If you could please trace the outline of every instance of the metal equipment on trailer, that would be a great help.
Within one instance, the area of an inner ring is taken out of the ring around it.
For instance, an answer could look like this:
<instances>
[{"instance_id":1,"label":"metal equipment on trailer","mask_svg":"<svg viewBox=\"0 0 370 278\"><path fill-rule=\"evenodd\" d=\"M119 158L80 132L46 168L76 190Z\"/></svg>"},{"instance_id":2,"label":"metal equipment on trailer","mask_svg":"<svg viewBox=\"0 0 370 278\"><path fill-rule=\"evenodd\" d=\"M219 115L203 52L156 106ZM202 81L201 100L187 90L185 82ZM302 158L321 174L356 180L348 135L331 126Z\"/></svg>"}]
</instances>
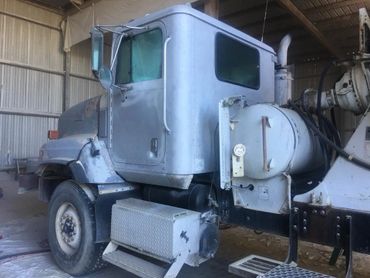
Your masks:
<instances>
[{"instance_id":1,"label":"metal equipment on trailer","mask_svg":"<svg viewBox=\"0 0 370 278\"><path fill-rule=\"evenodd\" d=\"M360 52L353 60L332 62L331 66L346 65L348 70L331 91L323 91L324 72L317 90L307 89L297 101L291 101L291 75L287 66L287 52L291 38L285 36L277 53L269 46L185 5L172 7L117 26L96 26L92 31L92 70L106 90L106 94L80 103L63 113L59 121L59 138L48 142L40 149L39 189L41 199L49 202L49 242L54 259L61 269L73 275L80 275L96 270L110 262L142 277L176 277L184 264L196 266L212 258L218 249L218 226L221 221L288 236L290 241L286 262L280 262L256 256L250 256L229 266L230 272L248 277L329 277L296 267L298 239L329 245L345 251L348 278L352 270L352 251L370 254L370 116L369 112L370 72L370 22L365 9L360 9ZM364 116L347 145L342 149L337 129L325 115L325 111L335 106ZM104 38L107 33L113 34L110 63L104 60Z\"/></svg>"}]
</instances>

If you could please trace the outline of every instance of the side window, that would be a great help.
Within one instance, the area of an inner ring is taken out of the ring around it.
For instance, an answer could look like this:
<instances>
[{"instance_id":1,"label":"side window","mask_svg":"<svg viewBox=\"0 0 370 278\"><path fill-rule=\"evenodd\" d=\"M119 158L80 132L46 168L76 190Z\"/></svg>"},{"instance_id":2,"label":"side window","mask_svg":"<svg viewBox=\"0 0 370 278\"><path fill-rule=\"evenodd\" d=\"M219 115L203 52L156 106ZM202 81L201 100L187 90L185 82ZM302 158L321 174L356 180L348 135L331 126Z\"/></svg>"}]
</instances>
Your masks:
<instances>
[{"instance_id":1,"label":"side window","mask_svg":"<svg viewBox=\"0 0 370 278\"><path fill-rule=\"evenodd\" d=\"M162 33L160 29L153 29L153 30L146 32L127 38L122 41L118 52L116 74L116 84L122 84L133 83L142 81L158 79L162 77L162 68L163 42Z\"/></svg>"},{"instance_id":2,"label":"side window","mask_svg":"<svg viewBox=\"0 0 370 278\"><path fill-rule=\"evenodd\" d=\"M220 33L216 34L216 75L219 80L243 86L255 89L260 88L260 77L259 54L258 50Z\"/></svg>"}]
</instances>

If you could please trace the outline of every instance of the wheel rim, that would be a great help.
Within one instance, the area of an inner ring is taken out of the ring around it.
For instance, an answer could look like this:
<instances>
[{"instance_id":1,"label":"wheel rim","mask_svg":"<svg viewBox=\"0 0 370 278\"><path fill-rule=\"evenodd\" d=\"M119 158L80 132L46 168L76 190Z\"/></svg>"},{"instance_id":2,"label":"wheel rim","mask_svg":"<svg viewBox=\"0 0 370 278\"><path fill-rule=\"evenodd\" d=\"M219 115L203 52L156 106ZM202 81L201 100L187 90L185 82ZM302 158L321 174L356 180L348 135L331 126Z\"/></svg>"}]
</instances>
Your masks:
<instances>
[{"instance_id":1,"label":"wheel rim","mask_svg":"<svg viewBox=\"0 0 370 278\"><path fill-rule=\"evenodd\" d=\"M58 209L56 214L55 225L56 237L59 245L63 252L69 256L75 254L78 250L81 240L81 223L79 215L77 210L72 204L65 202Z\"/></svg>"}]
</instances>

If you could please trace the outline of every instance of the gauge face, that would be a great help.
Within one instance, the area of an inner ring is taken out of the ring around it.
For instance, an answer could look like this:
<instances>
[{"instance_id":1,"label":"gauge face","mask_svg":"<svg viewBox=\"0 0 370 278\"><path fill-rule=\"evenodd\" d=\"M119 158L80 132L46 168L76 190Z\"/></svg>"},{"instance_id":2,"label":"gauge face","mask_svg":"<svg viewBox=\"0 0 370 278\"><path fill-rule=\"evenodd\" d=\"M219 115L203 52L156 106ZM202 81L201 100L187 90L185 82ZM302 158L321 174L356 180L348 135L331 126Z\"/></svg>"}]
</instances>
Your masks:
<instances>
[{"instance_id":1,"label":"gauge face","mask_svg":"<svg viewBox=\"0 0 370 278\"><path fill-rule=\"evenodd\" d=\"M233 152L235 156L240 157L244 156L246 151L246 149L244 145L242 144L236 144L233 149Z\"/></svg>"}]
</instances>

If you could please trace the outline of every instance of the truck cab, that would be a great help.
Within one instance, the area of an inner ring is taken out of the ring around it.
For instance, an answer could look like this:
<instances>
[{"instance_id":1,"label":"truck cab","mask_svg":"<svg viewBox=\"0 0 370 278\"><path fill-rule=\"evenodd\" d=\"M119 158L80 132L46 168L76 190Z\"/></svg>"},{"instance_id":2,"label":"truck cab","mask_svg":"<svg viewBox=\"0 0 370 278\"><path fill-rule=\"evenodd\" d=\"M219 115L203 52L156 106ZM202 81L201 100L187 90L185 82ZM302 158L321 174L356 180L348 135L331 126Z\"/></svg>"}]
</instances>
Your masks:
<instances>
[{"instance_id":1,"label":"truck cab","mask_svg":"<svg viewBox=\"0 0 370 278\"><path fill-rule=\"evenodd\" d=\"M274 101L274 79L275 53L270 47L237 30L185 5L172 7L130 22L128 26L118 26L112 29L113 39L110 62L104 61L111 72L111 84L106 95L102 96L96 109L94 133L107 147L115 171L127 181L152 184L182 189L188 188L194 176L217 171L217 145L218 102L227 97L238 95L244 95L248 104ZM68 110L60 119L60 134L62 138L69 135L76 125L76 133L81 133L81 122L77 123ZM101 59L104 51L98 46L93 52L93 59ZM87 106L96 107L89 99ZM92 34L101 32L97 28ZM98 67L94 70L98 75ZM49 151L46 145L45 152Z\"/></svg>"}]
</instances>

